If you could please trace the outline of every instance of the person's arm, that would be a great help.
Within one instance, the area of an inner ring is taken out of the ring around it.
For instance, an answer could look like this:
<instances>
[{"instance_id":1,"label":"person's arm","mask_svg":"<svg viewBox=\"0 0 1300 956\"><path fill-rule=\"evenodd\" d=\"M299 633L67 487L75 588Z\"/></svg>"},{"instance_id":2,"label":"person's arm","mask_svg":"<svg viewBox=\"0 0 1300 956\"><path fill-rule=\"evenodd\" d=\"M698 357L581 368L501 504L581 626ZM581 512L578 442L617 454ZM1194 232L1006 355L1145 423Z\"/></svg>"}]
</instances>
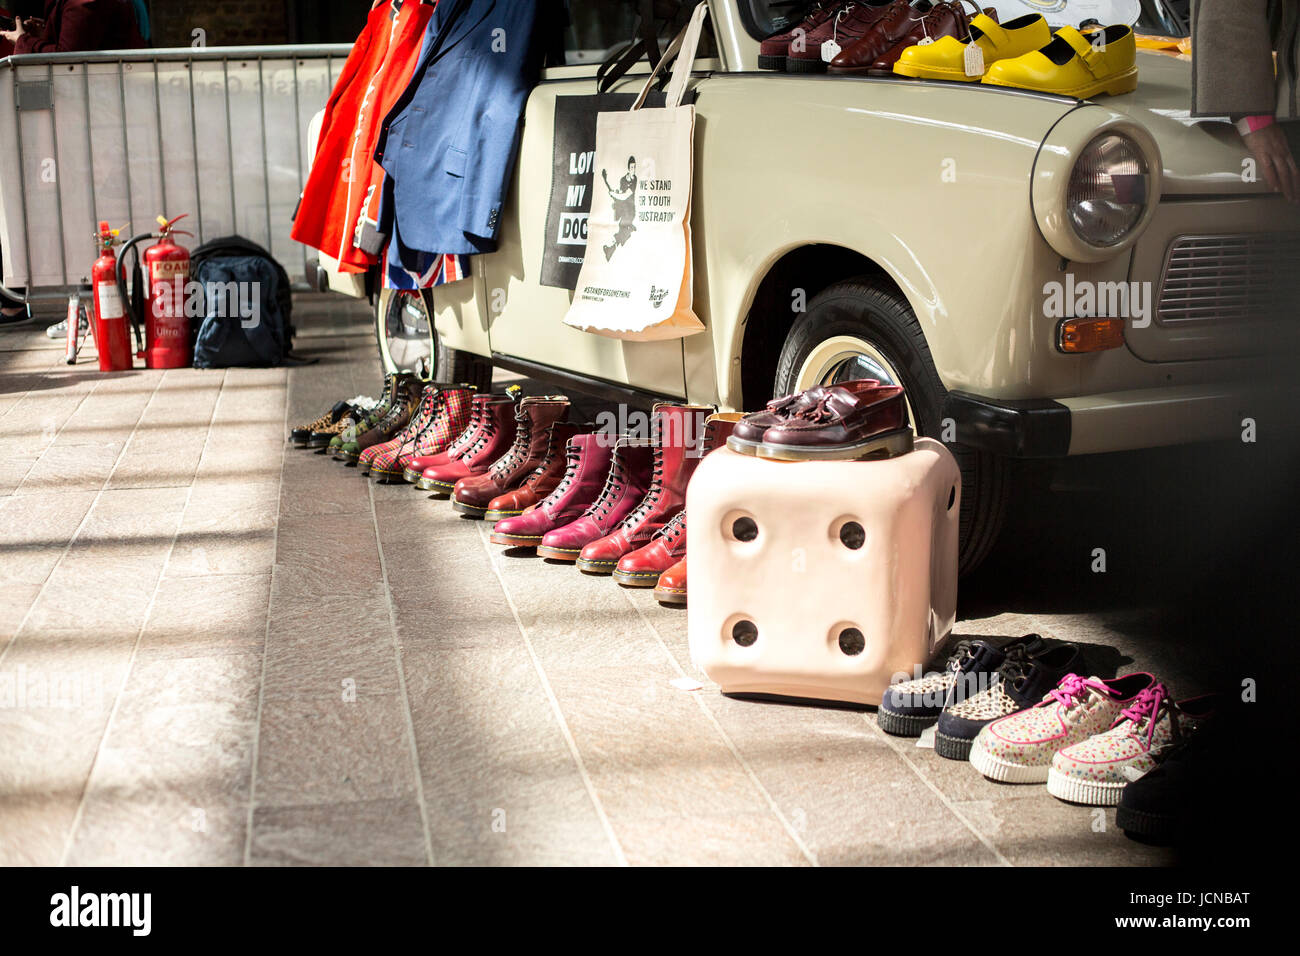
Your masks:
<instances>
[{"instance_id":1,"label":"person's arm","mask_svg":"<svg viewBox=\"0 0 1300 956\"><path fill-rule=\"evenodd\" d=\"M1242 135L1243 141L1256 163L1257 168L1271 188L1282 193L1292 203L1300 201L1300 171L1289 142L1282 129L1275 121L1273 113L1242 117L1236 124Z\"/></svg>"}]
</instances>

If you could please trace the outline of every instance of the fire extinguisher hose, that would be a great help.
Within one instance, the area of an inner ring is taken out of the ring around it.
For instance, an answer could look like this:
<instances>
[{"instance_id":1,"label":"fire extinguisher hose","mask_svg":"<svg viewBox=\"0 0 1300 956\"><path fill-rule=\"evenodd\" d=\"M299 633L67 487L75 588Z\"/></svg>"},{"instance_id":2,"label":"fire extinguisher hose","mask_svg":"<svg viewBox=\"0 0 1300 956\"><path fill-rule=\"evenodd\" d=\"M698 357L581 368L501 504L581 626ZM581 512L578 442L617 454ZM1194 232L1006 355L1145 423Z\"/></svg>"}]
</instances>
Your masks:
<instances>
[{"instance_id":1,"label":"fire extinguisher hose","mask_svg":"<svg viewBox=\"0 0 1300 956\"><path fill-rule=\"evenodd\" d=\"M139 253L135 252L135 263L133 272L132 295L128 296L125 278L127 255L141 242L161 238L161 234L152 232L139 234L130 238L121 245L117 260L117 283L120 296L132 324L137 354L144 354L146 347L144 321L145 279L142 272Z\"/></svg>"}]
</instances>

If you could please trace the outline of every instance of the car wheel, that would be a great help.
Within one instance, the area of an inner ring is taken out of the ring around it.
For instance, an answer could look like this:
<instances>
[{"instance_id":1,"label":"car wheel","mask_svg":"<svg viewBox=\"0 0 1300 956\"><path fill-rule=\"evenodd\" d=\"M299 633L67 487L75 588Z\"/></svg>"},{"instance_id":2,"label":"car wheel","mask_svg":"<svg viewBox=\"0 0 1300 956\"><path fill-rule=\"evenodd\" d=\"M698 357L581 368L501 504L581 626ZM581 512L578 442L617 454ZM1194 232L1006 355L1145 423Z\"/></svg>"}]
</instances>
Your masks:
<instances>
[{"instance_id":1,"label":"car wheel","mask_svg":"<svg viewBox=\"0 0 1300 956\"><path fill-rule=\"evenodd\" d=\"M420 292L384 289L380 294L376 309L376 329L380 353L387 374L398 372L417 372L435 381L471 384L481 391L491 390L492 366L490 361L478 355L448 347L443 344L431 319L432 314L429 291Z\"/></svg>"},{"instance_id":2,"label":"car wheel","mask_svg":"<svg viewBox=\"0 0 1300 956\"><path fill-rule=\"evenodd\" d=\"M427 377L437 366L437 341L431 334L432 326L423 295L415 291L384 289L379 293L376 304L376 336L385 374L417 372Z\"/></svg>"},{"instance_id":3,"label":"car wheel","mask_svg":"<svg viewBox=\"0 0 1300 956\"><path fill-rule=\"evenodd\" d=\"M806 312L796 320L784 344L777 367L774 396L783 396L819 385L870 377L906 388L909 415L918 434L940 439L943 431L942 411L947 393L937 373L924 334L907 300L885 280L867 277L835 283L812 299ZM982 563L998 537L1006 515L1010 484L1008 463L1000 457L956 443L947 444L961 467L963 486L960 531L959 570L965 575Z\"/></svg>"}]
</instances>

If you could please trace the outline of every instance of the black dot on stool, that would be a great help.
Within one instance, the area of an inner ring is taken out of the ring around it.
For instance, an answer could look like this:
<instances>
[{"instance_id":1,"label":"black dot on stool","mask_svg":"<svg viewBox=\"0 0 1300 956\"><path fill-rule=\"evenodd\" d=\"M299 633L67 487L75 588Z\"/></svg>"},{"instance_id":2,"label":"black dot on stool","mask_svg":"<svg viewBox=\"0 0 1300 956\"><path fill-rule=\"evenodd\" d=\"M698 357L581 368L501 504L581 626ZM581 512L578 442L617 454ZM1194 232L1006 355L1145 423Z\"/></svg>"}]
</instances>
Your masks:
<instances>
[{"instance_id":1,"label":"black dot on stool","mask_svg":"<svg viewBox=\"0 0 1300 956\"><path fill-rule=\"evenodd\" d=\"M852 550L861 549L865 543L865 530L859 523L850 521L844 524L839 531L839 538L846 547Z\"/></svg>"},{"instance_id":2,"label":"black dot on stool","mask_svg":"<svg viewBox=\"0 0 1300 956\"><path fill-rule=\"evenodd\" d=\"M733 639L739 646L746 647L752 646L757 641L758 631L756 626L752 621L746 620L742 620L733 625L732 634Z\"/></svg>"},{"instance_id":3,"label":"black dot on stool","mask_svg":"<svg viewBox=\"0 0 1300 956\"><path fill-rule=\"evenodd\" d=\"M839 634L838 644L843 653L849 656L855 656L861 654L865 648L865 638L862 632L856 628L847 628Z\"/></svg>"},{"instance_id":4,"label":"black dot on stool","mask_svg":"<svg viewBox=\"0 0 1300 956\"><path fill-rule=\"evenodd\" d=\"M950 489L950 493L947 506L947 510L951 510L955 502L955 485Z\"/></svg>"},{"instance_id":5,"label":"black dot on stool","mask_svg":"<svg viewBox=\"0 0 1300 956\"><path fill-rule=\"evenodd\" d=\"M758 527L755 521L749 517L741 517L734 522L732 526L732 533L735 539L742 542L747 542L755 540L758 535Z\"/></svg>"}]
</instances>

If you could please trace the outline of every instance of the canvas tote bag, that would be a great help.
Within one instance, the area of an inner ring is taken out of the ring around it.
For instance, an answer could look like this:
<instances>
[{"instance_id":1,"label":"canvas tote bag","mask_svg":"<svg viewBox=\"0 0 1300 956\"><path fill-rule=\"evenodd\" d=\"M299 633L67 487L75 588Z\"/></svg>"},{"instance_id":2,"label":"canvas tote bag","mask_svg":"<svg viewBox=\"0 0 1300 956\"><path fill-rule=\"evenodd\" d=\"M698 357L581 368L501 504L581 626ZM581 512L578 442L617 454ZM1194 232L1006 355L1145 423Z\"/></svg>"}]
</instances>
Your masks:
<instances>
[{"instance_id":1,"label":"canvas tote bag","mask_svg":"<svg viewBox=\"0 0 1300 956\"><path fill-rule=\"evenodd\" d=\"M601 113L597 118L595 170L586 252L571 306L563 322L578 329L624 340L653 341L683 337L705 329L693 310L690 218L693 165L694 105L681 105L707 12L706 2L700 2L684 30L670 44L629 111ZM679 50L667 89L665 108L642 108L655 79Z\"/></svg>"}]
</instances>

